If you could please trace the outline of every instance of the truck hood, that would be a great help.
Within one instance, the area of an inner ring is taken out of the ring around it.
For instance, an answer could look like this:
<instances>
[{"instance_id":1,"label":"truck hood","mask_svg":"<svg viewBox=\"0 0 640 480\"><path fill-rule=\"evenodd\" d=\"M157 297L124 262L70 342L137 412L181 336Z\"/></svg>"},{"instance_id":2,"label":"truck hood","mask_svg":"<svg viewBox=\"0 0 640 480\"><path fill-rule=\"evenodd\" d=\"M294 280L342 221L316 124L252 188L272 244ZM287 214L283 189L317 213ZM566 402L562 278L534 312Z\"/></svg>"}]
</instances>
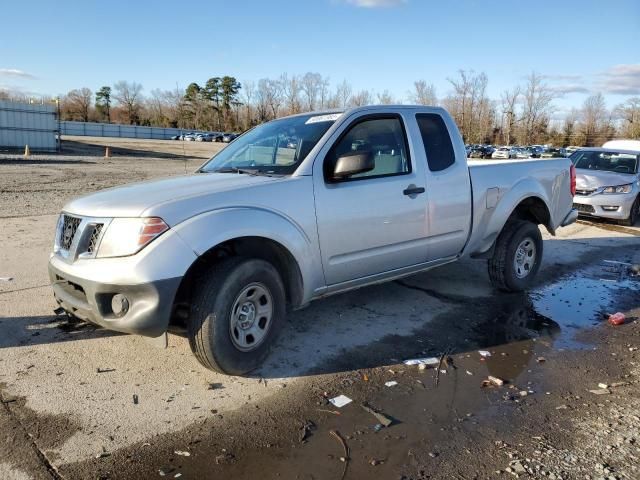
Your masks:
<instances>
[{"instance_id":1,"label":"truck hood","mask_svg":"<svg viewBox=\"0 0 640 480\"><path fill-rule=\"evenodd\" d=\"M155 206L201 196L207 196L218 193L241 189L259 184L278 181L279 177L254 176L246 174L220 173L199 173L189 175L135 183L108 189L73 200L64 207L64 211L75 215L97 217L138 217L148 210Z\"/></svg>"},{"instance_id":2,"label":"truck hood","mask_svg":"<svg viewBox=\"0 0 640 480\"><path fill-rule=\"evenodd\" d=\"M588 190L608 186L615 186L633 183L636 179L636 175L630 174L623 174L612 172L588 170L584 169L576 169L576 185L579 190Z\"/></svg>"}]
</instances>

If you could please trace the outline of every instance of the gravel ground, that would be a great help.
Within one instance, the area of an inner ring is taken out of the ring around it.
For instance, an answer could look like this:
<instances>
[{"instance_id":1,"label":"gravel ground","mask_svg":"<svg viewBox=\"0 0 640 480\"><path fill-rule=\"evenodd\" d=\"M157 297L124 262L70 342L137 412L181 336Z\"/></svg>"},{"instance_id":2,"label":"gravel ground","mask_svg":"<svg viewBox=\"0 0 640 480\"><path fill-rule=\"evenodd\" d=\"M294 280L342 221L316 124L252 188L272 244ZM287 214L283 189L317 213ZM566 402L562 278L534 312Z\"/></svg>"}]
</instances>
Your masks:
<instances>
[{"instance_id":1,"label":"gravel ground","mask_svg":"<svg viewBox=\"0 0 640 480\"><path fill-rule=\"evenodd\" d=\"M158 350L139 337L115 334L57 318L45 270L56 216L63 204L75 196L127 182L190 172L221 145L75 138L66 143L62 156L0 156L0 276L14 279L0 282L0 478L342 478L372 478L594 478L638 478L640 425L638 348L640 344L638 279L629 276L625 266L608 262L640 263L640 227L625 228L601 222L582 222L562 230L556 239L545 234L545 261L535 288L526 295L502 295L489 288L485 262L468 260L399 281L358 290L317 302L292 316L264 369L247 378L229 377L206 371L194 360L185 339L171 334L169 350ZM417 356L441 356L450 357L441 373L404 366L401 360ZM375 432L376 419L358 405L365 401L394 419L393 425ZM630 321L617 328L605 323L605 313L624 311ZM339 410L326 399L343 393L355 401ZM505 386L480 387L489 374L505 380ZM113 159L102 159L104 143L112 145ZM331 431L337 432L350 450L345 454L340 440ZM478 349L489 350L492 357L480 357Z\"/></svg>"}]
</instances>

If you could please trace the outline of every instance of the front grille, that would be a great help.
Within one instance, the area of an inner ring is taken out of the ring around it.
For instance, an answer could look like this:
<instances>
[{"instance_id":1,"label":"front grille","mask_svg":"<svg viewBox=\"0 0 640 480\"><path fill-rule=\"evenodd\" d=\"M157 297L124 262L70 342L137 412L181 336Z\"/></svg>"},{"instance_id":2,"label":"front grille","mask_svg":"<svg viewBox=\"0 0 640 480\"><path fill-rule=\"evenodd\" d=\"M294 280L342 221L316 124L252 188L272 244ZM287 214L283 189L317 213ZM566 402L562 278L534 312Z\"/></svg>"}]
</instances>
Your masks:
<instances>
[{"instance_id":1,"label":"front grille","mask_svg":"<svg viewBox=\"0 0 640 480\"><path fill-rule=\"evenodd\" d=\"M63 217L63 225L60 233L59 244L63 250L69 250L72 244L77 231L81 221L81 219L77 217L70 216L65 214Z\"/></svg>"},{"instance_id":2,"label":"front grille","mask_svg":"<svg viewBox=\"0 0 640 480\"><path fill-rule=\"evenodd\" d=\"M93 253L96 251L97 245L98 240L103 227L103 224L100 223L93 226L89 241L87 248L87 253Z\"/></svg>"},{"instance_id":3,"label":"front grille","mask_svg":"<svg viewBox=\"0 0 640 480\"><path fill-rule=\"evenodd\" d=\"M576 195L579 195L586 196L590 195L596 191L596 189L577 189L576 191Z\"/></svg>"},{"instance_id":4,"label":"front grille","mask_svg":"<svg viewBox=\"0 0 640 480\"><path fill-rule=\"evenodd\" d=\"M584 204L574 203L572 207L576 209L580 212L587 213L595 213L595 208L591 205Z\"/></svg>"}]
</instances>

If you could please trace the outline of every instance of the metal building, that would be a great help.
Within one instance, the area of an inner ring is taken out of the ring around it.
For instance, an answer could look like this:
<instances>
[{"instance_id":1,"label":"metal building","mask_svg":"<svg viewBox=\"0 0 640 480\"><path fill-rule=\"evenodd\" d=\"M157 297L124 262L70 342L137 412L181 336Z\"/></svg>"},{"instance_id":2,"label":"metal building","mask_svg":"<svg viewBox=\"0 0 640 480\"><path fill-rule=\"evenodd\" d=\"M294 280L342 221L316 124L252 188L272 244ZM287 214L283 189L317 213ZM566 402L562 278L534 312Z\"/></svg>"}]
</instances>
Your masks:
<instances>
[{"instance_id":1,"label":"metal building","mask_svg":"<svg viewBox=\"0 0 640 480\"><path fill-rule=\"evenodd\" d=\"M59 125L56 105L40 103L34 104L9 101L0 101L0 150L23 149L27 144L32 151L56 151L58 147L58 135Z\"/></svg>"}]
</instances>

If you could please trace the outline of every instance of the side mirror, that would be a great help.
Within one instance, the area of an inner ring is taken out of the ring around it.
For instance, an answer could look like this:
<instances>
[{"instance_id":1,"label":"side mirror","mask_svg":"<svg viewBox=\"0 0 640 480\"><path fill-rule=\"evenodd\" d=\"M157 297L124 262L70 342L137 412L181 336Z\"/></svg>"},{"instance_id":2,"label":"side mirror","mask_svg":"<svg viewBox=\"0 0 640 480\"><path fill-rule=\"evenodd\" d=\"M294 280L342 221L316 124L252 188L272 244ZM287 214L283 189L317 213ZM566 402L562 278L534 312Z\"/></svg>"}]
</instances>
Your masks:
<instances>
[{"instance_id":1,"label":"side mirror","mask_svg":"<svg viewBox=\"0 0 640 480\"><path fill-rule=\"evenodd\" d=\"M375 162L374 157L371 151L352 151L354 152L349 152L339 157L336 162L333 173L333 180L341 180L353 175L370 171L375 168Z\"/></svg>"}]
</instances>

